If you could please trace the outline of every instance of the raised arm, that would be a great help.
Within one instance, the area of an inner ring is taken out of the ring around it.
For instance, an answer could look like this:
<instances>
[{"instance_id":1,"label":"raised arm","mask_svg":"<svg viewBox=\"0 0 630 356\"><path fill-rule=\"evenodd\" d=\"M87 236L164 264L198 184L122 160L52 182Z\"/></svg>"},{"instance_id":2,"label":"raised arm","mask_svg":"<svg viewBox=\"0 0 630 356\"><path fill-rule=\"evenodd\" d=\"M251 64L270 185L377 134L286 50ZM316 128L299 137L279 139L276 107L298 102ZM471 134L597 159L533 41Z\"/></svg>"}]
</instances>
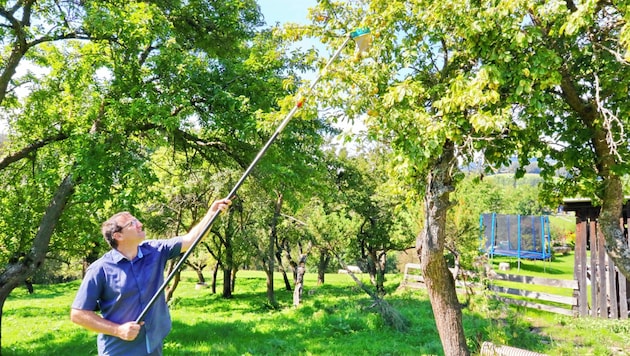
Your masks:
<instances>
[{"instance_id":1,"label":"raised arm","mask_svg":"<svg viewBox=\"0 0 630 356\"><path fill-rule=\"evenodd\" d=\"M231 204L231 199L222 199L213 202L210 208L202 220L197 224L186 234L182 236L182 245L181 252L187 251L193 243L197 237L202 231L204 227L210 220L215 213L220 210L225 211Z\"/></svg>"}]
</instances>

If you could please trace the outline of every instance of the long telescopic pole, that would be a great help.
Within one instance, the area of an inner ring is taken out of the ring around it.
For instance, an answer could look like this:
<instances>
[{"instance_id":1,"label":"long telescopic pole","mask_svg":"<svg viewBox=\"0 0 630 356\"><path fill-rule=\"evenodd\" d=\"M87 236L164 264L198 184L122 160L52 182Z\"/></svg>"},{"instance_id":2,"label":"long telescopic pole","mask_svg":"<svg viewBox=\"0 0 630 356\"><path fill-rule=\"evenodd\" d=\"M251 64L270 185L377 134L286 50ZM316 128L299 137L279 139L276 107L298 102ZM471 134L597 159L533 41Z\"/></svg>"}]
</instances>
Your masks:
<instances>
[{"instance_id":1,"label":"long telescopic pole","mask_svg":"<svg viewBox=\"0 0 630 356\"><path fill-rule=\"evenodd\" d=\"M153 296L137 318L136 323L142 322L150 309L162 293L194 249L209 230L221 212L221 210L217 210L203 228L199 235L195 239L190 247L183 255L158 290ZM302 107L303 102L303 98L299 97L297 103L287 115L273 134L259 152L239 180L235 185L225 199L230 199L236 196L236 193L245 180L250 174L259 161L279 135L287 125L298 109ZM352 37L348 35L343 43L340 47L329 60L316 78L311 84L307 93L313 90L316 85L332 62L336 59Z\"/></svg>"}]
</instances>

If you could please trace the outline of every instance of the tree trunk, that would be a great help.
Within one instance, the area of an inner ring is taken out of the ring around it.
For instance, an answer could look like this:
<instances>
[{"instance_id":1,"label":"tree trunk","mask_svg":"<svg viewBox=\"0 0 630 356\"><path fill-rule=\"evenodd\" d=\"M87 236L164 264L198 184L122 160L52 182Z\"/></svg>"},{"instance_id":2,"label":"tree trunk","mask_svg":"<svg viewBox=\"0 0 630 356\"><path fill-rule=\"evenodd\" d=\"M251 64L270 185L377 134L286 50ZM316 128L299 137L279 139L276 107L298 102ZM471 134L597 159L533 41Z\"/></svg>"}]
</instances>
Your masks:
<instances>
[{"instance_id":1,"label":"tree trunk","mask_svg":"<svg viewBox=\"0 0 630 356\"><path fill-rule=\"evenodd\" d=\"M377 292L381 296L385 294L384 282L385 280L386 253L372 250L368 250L368 271L370 275L370 278L373 284L376 288Z\"/></svg>"},{"instance_id":2,"label":"tree trunk","mask_svg":"<svg viewBox=\"0 0 630 356\"><path fill-rule=\"evenodd\" d=\"M34 287L31 279L30 277L25 280L25 285L29 294L33 294L34 292Z\"/></svg>"},{"instance_id":3,"label":"tree trunk","mask_svg":"<svg viewBox=\"0 0 630 356\"><path fill-rule=\"evenodd\" d=\"M280 249L280 245L276 245L275 255L276 259L277 264L278 262L278 267L282 275L285 286L286 291L292 291L292 287L289 279L285 269L282 263L282 250Z\"/></svg>"},{"instance_id":4,"label":"tree trunk","mask_svg":"<svg viewBox=\"0 0 630 356\"><path fill-rule=\"evenodd\" d=\"M225 250L225 262L223 265L224 278L223 285L223 292L222 296L227 299L232 297L233 286L232 279L232 270L234 266L234 254L231 235L229 231L226 231L224 242Z\"/></svg>"},{"instance_id":5,"label":"tree trunk","mask_svg":"<svg viewBox=\"0 0 630 356\"><path fill-rule=\"evenodd\" d=\"M301 302L301 298L303 290L303 280L306 269L305 266L306 260L308 255L303 253L300 257L297 268L295 270L295 287L293 295L293 305L298 306Z\"/></svg>"},{"instance_id":6,"label":"tree trunk","mask_svg":"<svg viewBox=\"0 0 630 356\"><path fill-rule=\"evenodd\" d=\"M36 234L33 241L33 246L30 251L26 256L15 263L8 264L0 275L0 348L1 346L2 308L6 300L13 289L21 284L39 268L44 262L51 238L56 225L64 210L67 203L74 192L74 189L77 183L70 173L64 179L59 186L53 197L42 218Z\"/></svg>"},{"instance_id":7,"label":"tree trunk","mask_svg":"<svg viewBox=\"0 0 630 356\"><path fill-rule=\"evenodd\" d=\"M173 277L170 284L166 289L165 295L167 304L172 298L174 293L181 279L181 271L177 271L177 272Z\"/></svg>"},{"instance_id":8,"label":"tree trunk","mask_svg":"<svg viewBox=\"0 0 630 356\"><path fill-rule=\"evenodd\" d=\"M292 291L293 289L285 269L284 268L280 268L280 270L282 274L285 286L285 289L288 291Z\"/></svg>"},{"instance_id":9,"label":"tree trunk","mask_svg":"<svg viewBox=\"0 0 630 356\"><path fill-rule=\"evenodd\" d=\"M181 277L180 275L180 271L178 271L174 276L170 284L166 287L165 292L165 298L167 302L167 303L171 300L175 290L177 287L179 283ZM166 270L166 275L170 275L172 272L174 268L177 263L177 260L170 260L167 271Z\"/></svg>"},{"instance_id":10,"label":"tree trunk","mask_svg":"<svg viewBox=\"0 0 630 356\"><path fill-rule=\"evenodd\" d=\"M293 289L291 285L290 279L288 277L287 271L282 262L282 252L284 251L289 263L289 266L292 266L292 271L294 282L296 278L295 263L291 258L290 253L286 239L283 239L281 243L276 238L276 249L275 253L279 268L282 274L286 291L292 291Z\"/></svg>"},{"instance_id":11,"label":"tree trunk","mask_svg":"<svg viewBox=\"0 0 630 356\"><path fill-rule=\"evenodd\" d=\"M369 277L371 282L373 286L377 286L377 277L376 256L375 252L374 252L370 250L367 255L367 261L366 266Z\"/></svg>"},{"instance_id":12,"label":"tree trunk","mask_svg":"<svg viewBox=\"0 0 630 356\"><path fill-rule=\"evenodd\" d=\"M305 265L302 263L300 263L297 269L296 279L295 283L295 287L293 293L293 304L294 306L298 306L301 302L301 298L303 290L303 279L305 272Z\"/></svg>"},{"instance_id":13,"label":"tree trunk","mask_svg":"<svg viewBox=\"0 0 630 356\"><path fill-rule=\"evenodd\" d=\"M271 224L271 230L269 235L268 248L268 264L266 273L267 275L267 297L268 301L271 306L276 307L278 302L275 300L274 283L274 279L273 277L275 268L274 264L275 256L275 247L277 239L277 225L278 219L280 215L283 202L283 197L282 193L278 193L273 216Z\"/></svg>"},{"instance_id":14,"label":"tree trunk","mask_svg":"<svg viewBox=\"0 0 630 356\"><path fill-rule=\"evenodd\" d=\"M385 295L385 290L384 286L385 278L386 265L387 257L385 252L377 253L376 266L376 287L378 295Z\"/></svg>"},{"instance_id":15,"label":"tree trunk","mask_svg":"<svg viewBox=\"0 0 630 356\"><path fill-rule=\"evenodd\" d=\"M198 279L198 284L205 284L206 281L204 276L203 273L203 268L207 267L205 266L207 265L200 265L199 268L195 268L195 271L197 275Z\"/></svg>"},{"instance_id":16,"label":"tree trunk","mask_svg":"<svg viewBox=\"0 0 630 356\"><path fill-rule=\"evenodd\" d=\"M231 284L232 294L235 290L235 287L237 271L238 271L236 267L235 266L232 270Z\"/></svg>"},{"instance_id":17,"label":"tree trunk","mask_svg":"<svg viewBox=\"0 0 630 356\"><path fill-rule=\"evenodd\" d=\"M424 198L425 206L425 223L417 242L417 248L424 278L426 284L438 330L445 354L450 356L469 355L463 328L461 306L458 300L453 277L449 270L444 257L444 249L446 238L446 220L450 193L453 189L452 173L457 163L454 156L454 144L448 140L444 145L442 155L430 168L427 179L426 193Z\"/></svg>"},{"instance_id":18,"label":"tree trunk","mask_svg":"<svg viewBox=\"0 0 630 356\"><path fill-rule=\"evenodd\" d=\"M228 267L223 270L224 279L223 284L223 290L222 297L228 299L232 298L232 281L231 283L232 277L232 272L231 268Z\"/></svg>"},{"instance_id":19,"label":"tree trunk","mask_svg":"<svg viewBox=\"0 0 630 356\"><path fill-rule=\"evenodd\" d=\"M611 152L606 139L606 133L596 123L592 123L592 130L595 132L592 139L595 152L598 158L597 168L602 180L601 184L602 188L600 197L602 201L599 217L598 216L599 227L605 239L607 252L619 270L626 278L630 278L630 249L624 233L623 226L619 223L622 217L623 201L623 184L620 177L614 172L613 168L616 164L615 156ZM598 115L592 121L596 121L602 116Z\"/></svg>"},{"instance_id":20,"label":"tree trunk","mask_svg":"<svg viewBox=\"0 0 630 356\"><path fill-rule=\"evenodd\" d=\"M218 261L214 266L212 274L212 279L211 286L212 294L216 294L216 285L218 272L220 264Z\"/></svg>"},{"instance_id":21,"label":"tree trunk","mask_svg":"<svg viewBox=\"0 0 630 356\"><path fill-rule=\"evenodd\" d=\"M328 266L330 259L330 255L328 251L324 249L320 249L320 254L318 264L318 277L317 284L322 286L325 282L325 272Z\"/></svg>"},{"instance_id":22,"label":"tree trunk","mask_svg":"<svg viewBox=\"0 0 630 356\"><path fill-rule=\"evenodd\" d=\"M622 217L623 197L623 191L621 179L615 175L611 175L606 179L599 219L600 228L606 242L606 247L609 255L619 270L626 278L630 278L630 250L624 234L623 227L619 222Z\"/></svg>"},{"instance_id":23,"label":"tree trunk","mask_svg":"<svg viewBox=\"0 0 630 356\"><path fill-rule=\"evenodd\" d=\"M583 123L592 133L591 140L596 158L594 163L601 178L600 185L601 189L597 194L602 200L601 210L598 219L600 229L605 238L607 252L619 270L626 278L630 278L630 247L624 235L623 228L618 221L622 217L623 195L623 185L619 176L614 170L617 165L617 160L608 143L607 136L610 132L602 125L606 119L598 109L598 104L593 100L587 103L580 94L568 70L563 70L562 75L561 87L564 101L578 114Z\"/></svg>"},{"instance_id":24,"label":"tree trunk","mask_svg":"<svg viewBox=\"0 0 630 356\"><path fill-rule=\"evenodd\" d=\"M584 125L592 132L591 140L597 159L594 163L601 178L600 186L601 190L598 196L603 200L598 220L600 229L606 241L606 251L619 270L626 278L630 278L630 249L622 227L619 223L623 206L623 185L619 176L614 170L617 160L609 145L606 136L610 133L610 129L606 129L603 125L605 119L598 109L597 103L593 99L589 102L584 100L568 71L563 71L562 76L561 86L564 101L571 107L579 117Z\"/></svg>"}]
</instances>

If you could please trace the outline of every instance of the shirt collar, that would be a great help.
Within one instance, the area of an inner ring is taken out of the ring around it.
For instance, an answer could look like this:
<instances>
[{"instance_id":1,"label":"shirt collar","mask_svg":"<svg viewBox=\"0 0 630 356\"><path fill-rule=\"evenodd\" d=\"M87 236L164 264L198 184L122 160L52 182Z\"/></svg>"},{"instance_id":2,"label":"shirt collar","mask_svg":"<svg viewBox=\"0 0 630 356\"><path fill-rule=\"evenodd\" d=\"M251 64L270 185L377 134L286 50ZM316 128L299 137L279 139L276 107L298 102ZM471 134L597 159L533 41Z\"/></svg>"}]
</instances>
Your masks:
<instances>
[{"instance_id":1,"label":"shirt collar","mask_svg":"<svg viewBox=\"0 0 630 356\"><path fill-rule=\"evenodd\" d=\"M127 258L121 253L117 250L112 248L111 252L113 261L117 263L121 262L123 260L127 260ZM144 255L141 248L138 245L138 251L137 255L135 259L139 259L144 257Z\"/></svg>"}]
</instances>

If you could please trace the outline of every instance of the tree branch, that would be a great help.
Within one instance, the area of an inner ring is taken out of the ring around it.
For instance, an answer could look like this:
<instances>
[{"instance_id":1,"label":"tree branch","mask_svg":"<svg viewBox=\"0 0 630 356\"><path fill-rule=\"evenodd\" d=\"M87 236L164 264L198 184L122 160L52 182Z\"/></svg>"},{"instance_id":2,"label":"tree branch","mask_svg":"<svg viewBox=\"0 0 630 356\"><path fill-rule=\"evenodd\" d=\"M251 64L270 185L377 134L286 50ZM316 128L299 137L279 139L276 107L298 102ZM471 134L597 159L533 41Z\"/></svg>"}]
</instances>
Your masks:
<instances>
[{"instance_id":1,"label":"tree branch","mask_svg":"<svg viewBox=\"0 0 630 356\"><path fill-rule=\"evenodd\" d=\"M33 143L25 147L19 151L15 153L5 157L0 161L0 170L1 170L7 167L11 164L20 160L28 156L39 149L42 148L51 143L62 141L68 138L68 134L60 133L58 135L40 140Z\"/></svg>"}]
</instances>

